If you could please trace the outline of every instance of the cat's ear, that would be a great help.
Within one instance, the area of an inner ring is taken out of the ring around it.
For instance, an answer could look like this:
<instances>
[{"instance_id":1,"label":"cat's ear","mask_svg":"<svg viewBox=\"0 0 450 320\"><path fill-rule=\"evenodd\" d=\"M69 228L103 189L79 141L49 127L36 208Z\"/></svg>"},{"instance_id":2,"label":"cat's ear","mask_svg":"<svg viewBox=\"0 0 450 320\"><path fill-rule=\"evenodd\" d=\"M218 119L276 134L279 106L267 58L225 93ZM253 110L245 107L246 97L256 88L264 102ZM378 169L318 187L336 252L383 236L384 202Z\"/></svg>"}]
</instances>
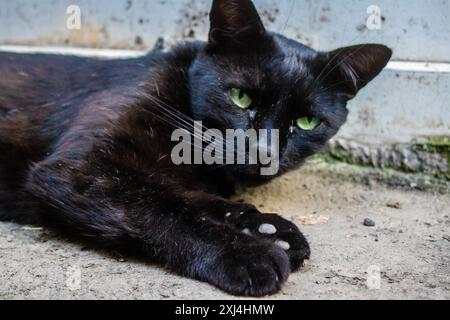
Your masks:
<instances>
[{"instance_id":1,"label":"cat's ear","mask_svg":"<svg viewBox=\"0 0 450 320\"><path fill-rule=\"evenodd\" d=\"M392 50L383 45L373 44L366 44L347 47L323 54L325 66L322 72L322 78L326 83L347 96L351 100L357 93L378 75L384 68L392 57Z\"/></svg>"},{"instance_id":2,"label":"cat's ear","mask_svg":"<svg viewBox=\"0 0 450 320\"><path fill-rule=\"evenodd\" d=\"M213 0L212 7L210 14L210 19L211 25L209 35L209 44L212 45L234 46L245 45L259 41L266 33L266 31L259 15L254 5L251 0Z\"/></svg>"}]
</instances>

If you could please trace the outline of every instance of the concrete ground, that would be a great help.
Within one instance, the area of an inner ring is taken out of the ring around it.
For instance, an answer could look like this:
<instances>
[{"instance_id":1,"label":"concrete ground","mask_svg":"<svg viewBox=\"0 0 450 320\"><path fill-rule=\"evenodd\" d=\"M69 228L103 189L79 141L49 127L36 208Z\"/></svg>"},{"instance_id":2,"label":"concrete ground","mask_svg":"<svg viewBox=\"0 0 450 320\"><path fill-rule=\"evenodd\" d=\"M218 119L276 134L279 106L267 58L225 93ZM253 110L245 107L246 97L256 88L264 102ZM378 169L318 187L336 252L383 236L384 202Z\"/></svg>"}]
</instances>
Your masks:
<instances>
[{"instance_id":1,"label":"concrete ground","mask_svg":"<svg viewBox=\"0 0 450 320\"><path fill-rule=\"evenodd\" d=\"M450 193L438 194L392 189L380 184L363 184L351 182L326 171L314 170L308 167L288 175L262 188L248 191L239 198L250 200L266 212L279 212L298 223L309 239L312 249L312 258L300 273L292 274L282 292L272 298L281 299L450 299ZM209 285L174 275L152 265L105 253L93 251L57 238L49 230L4 223L0 223L0 299L235 299ZM367 227L362 224L365 217L376 221L376 227ZM377 270L381 273L378 279Z\"/></svg>"}]
</instances>

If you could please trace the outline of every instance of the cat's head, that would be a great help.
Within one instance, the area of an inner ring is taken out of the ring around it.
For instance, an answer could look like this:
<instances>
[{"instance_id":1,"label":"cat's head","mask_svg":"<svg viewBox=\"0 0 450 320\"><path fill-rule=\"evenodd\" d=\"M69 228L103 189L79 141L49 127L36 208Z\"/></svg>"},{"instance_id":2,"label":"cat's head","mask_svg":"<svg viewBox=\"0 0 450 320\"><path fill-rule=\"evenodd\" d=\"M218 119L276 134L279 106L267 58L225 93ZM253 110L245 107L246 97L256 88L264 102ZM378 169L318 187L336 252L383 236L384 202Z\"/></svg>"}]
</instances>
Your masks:
<instances>
[{"instance_id":1,"label":"cat's head","mask_svg":"<svg viewBox=\"0 0 450 320\"><path fill-rule=\"evenodd\" d=\"M266 30L251 0L214 0L210 16L211 27L207 44L192 66L189 74L192 105L192 114L195 120L202 120L205 127L218 129L225 133L226 129L279 129L280 173L296 167L306 158L325 145L327 141L335 135L346 120L348 112L346 105L364 86L378 75L390 60L392 53L390 49L382 45L367 44L341 48L331 52L318 52L302 44ZM255 177L261 174L257 166L229 166L234 173L244 177Z\"/></svg>"}]
</instances>

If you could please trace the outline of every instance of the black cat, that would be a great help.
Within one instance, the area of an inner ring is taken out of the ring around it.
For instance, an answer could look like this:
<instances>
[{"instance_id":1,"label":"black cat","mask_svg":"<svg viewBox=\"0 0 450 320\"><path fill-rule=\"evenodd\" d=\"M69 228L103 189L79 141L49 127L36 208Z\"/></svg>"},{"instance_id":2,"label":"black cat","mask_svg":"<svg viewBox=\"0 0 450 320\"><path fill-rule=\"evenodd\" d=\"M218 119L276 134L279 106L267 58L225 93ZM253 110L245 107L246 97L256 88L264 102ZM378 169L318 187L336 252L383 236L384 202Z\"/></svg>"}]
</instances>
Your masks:
<instances>
[{"instance_id":1,"label":"black cat","mask_svg":"<svg viewBox=\"0 0 450 320\"><path fill-rule=\"evenodd\" d=\"M391 50L381 45L369 44L349 47L326 53L318 52L280 35L267 33L251 0L214 0L211 14L211 28L208 43L188 43L177 46L168 52L154 51L141 58L111 61L47 55L0 54L0 219L26 223L39 223L100 246L139 254L179 274L208 282L235 295L262 296L278 292L292 271L297 270L310 255L308 243L295 225L277 215L260 213L254 206L229 200L236 184L261 184L274 177L260 175L260 165L174 165L171 157L172 147L171 134L177 128L192 129L194 119L223 132L227 129L279 129L280 175L298 166L337 133L347 116L346 104L359 90L380 73L391 57Z\"/></svg>"}]
</instances>

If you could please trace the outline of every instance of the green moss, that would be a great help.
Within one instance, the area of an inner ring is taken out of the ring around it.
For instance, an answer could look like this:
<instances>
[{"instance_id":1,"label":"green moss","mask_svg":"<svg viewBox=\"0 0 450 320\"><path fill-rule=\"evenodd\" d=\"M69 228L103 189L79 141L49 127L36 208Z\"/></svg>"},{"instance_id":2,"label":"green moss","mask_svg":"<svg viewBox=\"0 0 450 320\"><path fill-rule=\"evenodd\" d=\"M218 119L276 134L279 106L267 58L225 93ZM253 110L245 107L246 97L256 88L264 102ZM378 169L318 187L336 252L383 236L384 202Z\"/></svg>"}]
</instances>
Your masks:
<instances>
[{"instance_id":1,"label":"green moss","mask_svg":"<svg viewBox=\"0 0 450 320\"><path fill-rule=\"evenodd\" d=\"M450 137L442 137L436 136L438 137L433 137L422 139L415 143L415 147L419 150L432 153L437 153L443 156L447 159L447 164L450 168ZM450 178L450 173L447 173L447 177Z\"/></svg>"},{"instance_id":2,"label":"green moss","mask_svg":"<svg viewBox=\"0 0 450 320\"><path fill-rule=\"evenodd\" d=\"M348 179L353 182L355 182L372 185L374 182L379 183L383 183L389 186L397 188L397 187L404 188L408 190L416 190L438 192L444 194L449 194L450 181L439 177L435 177L422 172L410 173L406 173L393 168L383 168L383 169L360 165L354 165L339 161L332 157L327 153L320 153L310 158L302 169L314 173L324 174L328 177L331 175L335 175L343 179Z\"/></svg>"},{"instance_id":3,"label":"green moss","mask_svg":"<svg viewBox=\"0 0 450 320\"><path fill-rule=\"evenodd\" d=\"M370 158L359 158L351 152L339 146L329 147L324 153L320 155L323 161L332 162L336 162L336 161L358 166L375 166L380 170L385 171L391 169L408 173L414 172L419 173L423 173L437 178L450 180L450 170L442 171L440 168L434 167L421 166L420 170L413 171L406 165L398 165L395 163L390 162L389 158L382 160L386 163L378 164L373 164ZM450 137L446 136L441 137L437 136L435 137L423 138L413 143L412 147L412 151L417 151L421 162L426 156L423 154L439 154L442 159L446 159L448 168L450 168ZM392 152L395 153L400 151L393 149Z\"/></svg>"},{"instance_id":4,"label":"green moss","mask_svg":"<svg viewBox=\"0 0 450 320\"><path fill-rule=\"evenodd\" d=\"M430 146L439 147L443 147L450 148L450 137L432 137L428 139L427 144Z\"/></svg>"},{"instance_id":5,"label":"green moss","mask_svg":"<svg viewBox=\"0 0 450 320\"><path fill-rule=\"evenodd\" d=\"M432 138L422 139L415 143L416 148L426 151L436 153L442 153L446 154L450 153L450 138L448 137L430 137Z\"/></svg>"},{"instance_id":6,"label":"green moss","mask_svg":"<svg viewBox=\"0 0 450 320\"><path fill-rule=\"evenodd\" d=\"M327 152L321 152L311 156L308 160L308 162L315 163L327 163L329 164L333 163L337 163L342 162L334 158Z\"/></svg>"},{"instance_id":7,"label":"green moss","mask_svg":"<svg viewBox=\"0 0 450 320\"><path fill-rule=\"evenodd\" d=\"M337 160L351 164L353 164L357 165L360 163L356 163L354 158L351 153L344 149L339 147L335 147L337 148L331 148L329 151L329 156Z\"/></svg>"}]
</instances>

